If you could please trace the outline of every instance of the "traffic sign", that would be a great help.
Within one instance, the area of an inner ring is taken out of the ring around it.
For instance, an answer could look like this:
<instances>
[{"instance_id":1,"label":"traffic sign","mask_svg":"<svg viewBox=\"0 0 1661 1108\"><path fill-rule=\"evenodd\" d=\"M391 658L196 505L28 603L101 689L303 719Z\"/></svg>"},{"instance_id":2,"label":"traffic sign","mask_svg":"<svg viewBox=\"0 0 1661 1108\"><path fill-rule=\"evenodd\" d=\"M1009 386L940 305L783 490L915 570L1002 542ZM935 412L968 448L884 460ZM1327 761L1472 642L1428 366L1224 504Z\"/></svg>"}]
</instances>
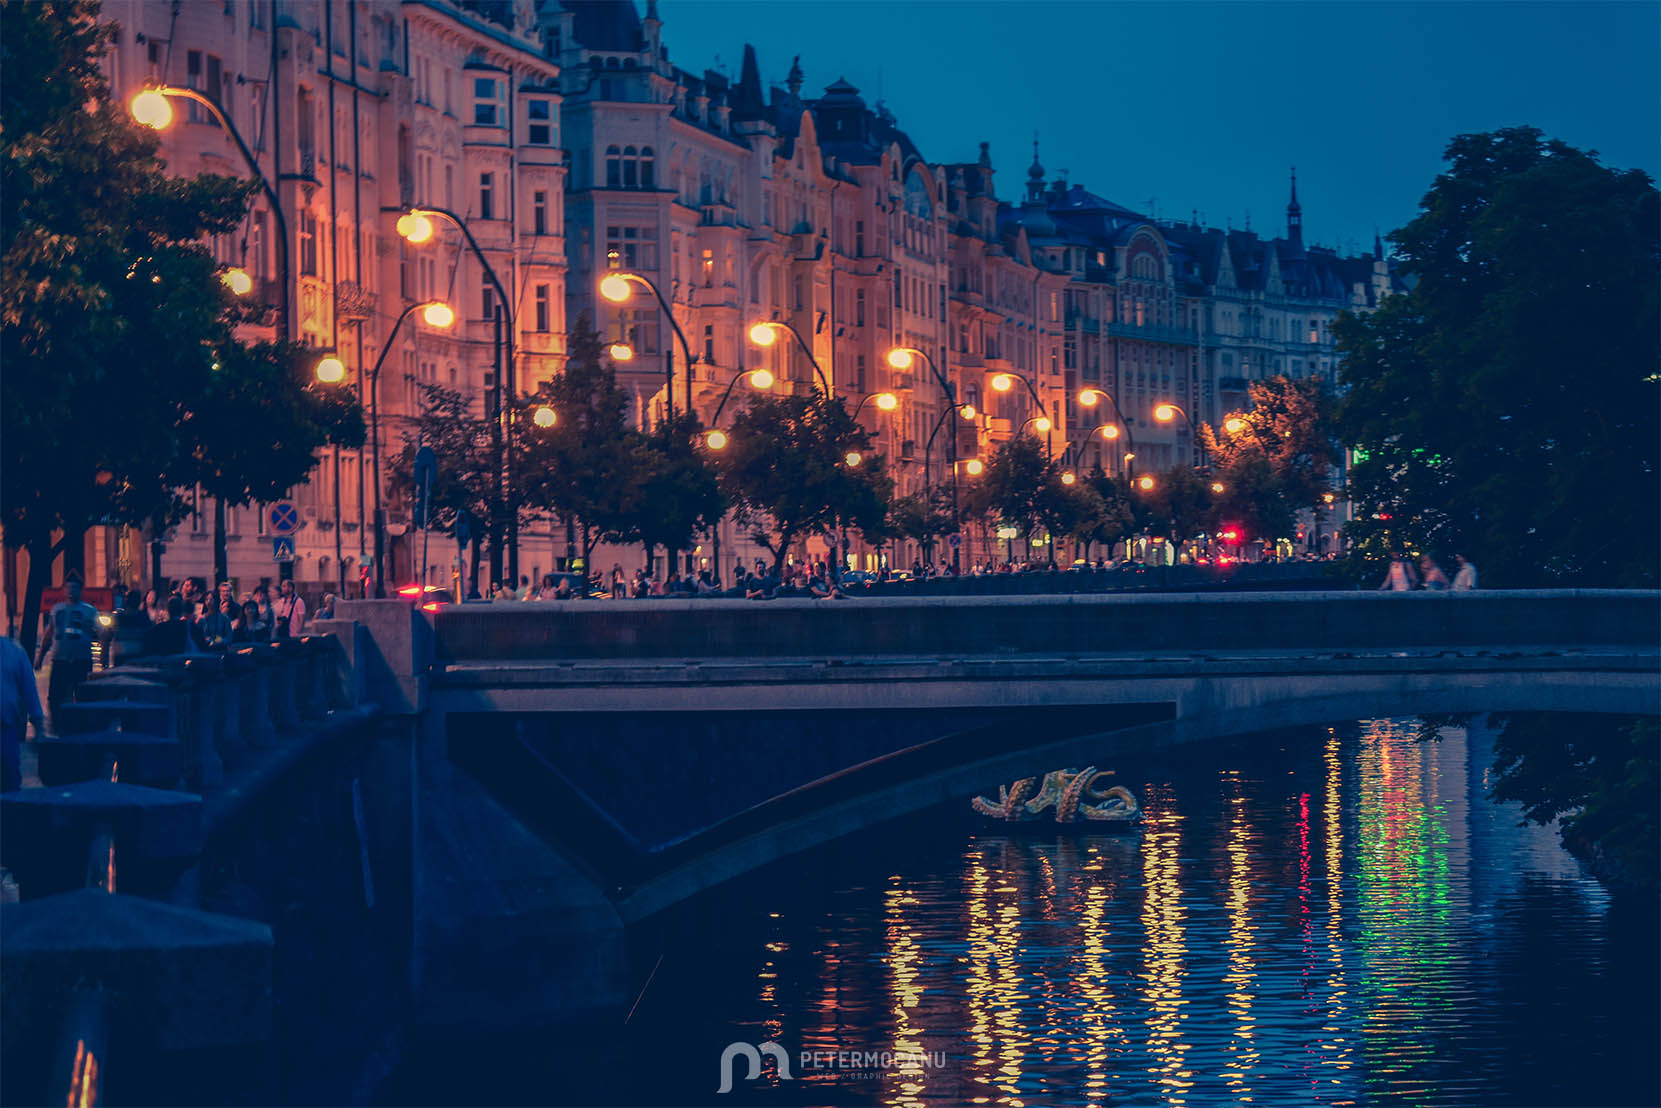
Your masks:
<instances>
[{"instance_id":1,"label":"traffic sign","mask_svg":"<svg viewBox=\"0 0 1661 1108\"><path fill-rule=\"evenodd\" d=\"M281 502L270 506L269 517L271 530L275 535L282 536L292 535L299 528L300 518L295 505L290 502ZM289 547L292 551L292 542Z\"/></svg>"},{"instance_id":2,"label":"traffic sign","mask_svg":"<svg viewBox=\"0 0 1661 1108\"><path fill-rule=\"evenodd\" d=\"M272 544L274 561L280 563L293 562L295 555L295 548L293 536L273 537Z\"/></svg>"},{"instance_id":3,"label":"traffic sign","mask_svg":"<svg viewBox=\"0 0 1661 1108\"><path fill-rule=\"evenodd\" d=\"M949 543L954 549L961 547L962 537L960 533L952 533L949 537Z\"/></svg>"}]
</instances>

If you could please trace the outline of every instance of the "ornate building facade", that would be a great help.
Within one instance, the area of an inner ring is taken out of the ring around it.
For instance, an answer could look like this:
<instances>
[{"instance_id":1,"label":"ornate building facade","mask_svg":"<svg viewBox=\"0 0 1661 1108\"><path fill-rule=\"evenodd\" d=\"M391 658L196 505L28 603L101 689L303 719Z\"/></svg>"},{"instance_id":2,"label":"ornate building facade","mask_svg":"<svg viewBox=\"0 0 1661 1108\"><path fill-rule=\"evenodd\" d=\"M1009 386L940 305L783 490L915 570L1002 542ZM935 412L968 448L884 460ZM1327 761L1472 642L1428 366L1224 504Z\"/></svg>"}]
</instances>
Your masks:
<instances>
[{"instance_id":1,"label":"ornate building facade","mask_svg":"<svg viewBox=\"0 0 1661 1108\"><path fill-rule=\"evenodd\" d=\"M523 394L562 367L567 329L579 316L635 352L617 367L640 427L691 405L707 424L736 375L766 366L782 391L806 390L819 377L850 404L891 391L899 404L859 407L903 494L921 492L1028 427L1068 466L1147 471L1198 459L1189 423L1213 422L1245 404L1247 383L1277 373L1335 379L1330 326L1340 309L1370 310L1394 285L1381 249L1354 258L1305 243L1294 183L1283 237L1154 219L1046 173L1035 154L1017 196L1000 198L988 144L972 162L929 161L887 108L840 79L813 96L798 58L782 86L764 86L754 49L745 46L739 77L671 65L656 0L641 12L631 0L242 0L226 4L106 0L105 15L120 27L107 64L115 93L126 99L150 82L190 86L215 101L240 130L283 209L292 337L341 358L355 388L386 349L379 395L383 487L427 383L458 390L485 406L495 387L495 326L500 309L511 366L505 384ZM312 480L296 489L295 578L317 590L357 579L372 549L372 452L328 451ZM236 148L205 110L184 102L162 150L173 172L248 173ZM212 245L225 264L245 266L270 303L285 277L278 219L262 199L240 232ZM226 510L231 575L241 584L276 575L266 505ZM164 575L210 575L213 504L195 496L196 513L169 537ZM397 235L395 219L412 205L454 213L501 284L507 303L458 226L441 218L435 240L416 247ZM567 568L565 536L543 522L519 535L521 573ZM650 295L617 305L598 297L599 280L616 267L646 276L661 292L685 345ZM148 575L137 533L102 542L92 564L132 581ZM394 580L417 574L404 507L385 489ZM760 554L730 522L681 569ZM430 329L415 315L391 333L404 308L433 299L453 305L456 326ZM758 320L789 324L773 344L758 347L749 336ZM429 579L450 580L450 545L435 543ZM641 552L599 550L595 562L638 565ZM896 345L927 354L902 370L887 358ZM1176 403L1190 420L1155 421L1158 403ZM880 557L856 542L849 556L863 569ZM884 556L908 566L918 553L902 544Z\"/></svg>"}]
</instances>

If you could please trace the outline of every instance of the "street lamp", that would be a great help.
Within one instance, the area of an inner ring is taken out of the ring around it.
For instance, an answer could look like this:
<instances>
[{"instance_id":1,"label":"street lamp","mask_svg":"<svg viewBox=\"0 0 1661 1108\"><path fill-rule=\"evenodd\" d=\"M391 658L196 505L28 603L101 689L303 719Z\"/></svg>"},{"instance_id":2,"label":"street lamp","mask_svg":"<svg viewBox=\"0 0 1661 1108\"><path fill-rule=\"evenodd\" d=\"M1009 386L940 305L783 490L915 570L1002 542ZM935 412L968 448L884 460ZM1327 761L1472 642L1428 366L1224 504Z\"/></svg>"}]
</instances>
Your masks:
<instances>
[{"instance_id":1,"label":"street lamp","mask_svg":"<svg viewBox=\"0 0 1661 1108\"><path fill-rule=\"evenodd\" d=\"M723 393L710 422L712 427L717 424L737 383L745 379L753 389L764 392L770 390L776 382L771 372L764 368L753 370L739 372L732 377ZM713 449L722 449L726 444L726 436L722 433L720 445L710 444ZM706 436L707 443L711 436Z\"/></svg>"},{"instance_id":2,"label":"street lamp","mask_svg":"<svg viewBox=\"0 0 1661 1108\"><path fill-rule=\"evenodd\" d=\"M378 383L380 372L404 321L417 310L421 310L424 323L436 328L446 328L454 324L455 312L443 301L428 301L410 304L404 308L390 330L383 346L369 374L369 404L375 532L374 536L375 594L376 599L385 598L385 516L382 504L378 414ZM318 363L315 372L318 379L326 383L335 383L344 378L344 367L337 357L327 356ZM552 415L552 409L545 409Z\"/></svg>"},{"instance_id":3,"label":"street lamp","mask_svg":"<svg viewBox=\"0 0 1661 1108\"><path fill-rule=\"evenodd\" d=\"M1153 490L1156 484L1155 479L1151 476L1144 475L1144 476L1136 480L1135 485L1144 492Z\"/></svg>"},{"instance_id":4,"label":"street lamp","mask_svg":"<svg viewBox=\"0 0 1661 1108\"><path fill-rule=\"evenodd\" d=\"M557 423L557 412L549 405L540 405L533 410L532 421L538 427L546 429L554 427Z\"/></svg>"},{"instance_id":5,"label":"street lamp","mask_svg":"<svg viewBox=\"0 0 1661 1108\"><path fill-rule=\"evenodd\" d=\"M984 470L984 464L978 457L969 459L963 464L964 470L971 476L979 476Z\"/></svg>"},{"instance_id":6,"label":"street lamp","mask_svg":"<svg viewBox=\"0 0 1661 1108\"><path fill-rule=\"evenodd\" d=\"M1180 405L1170 402L1162 402L1155 405L1152 413L1155 420L1161 423L1171 423L1180 415L1187 426L1200 450L1202 466L1208 464L1207 452L1199 439L1196 428L1190 415Z\"/></svg>"},{"instance_id":7,"label":"street lamp","mask_svg":"<svg viewBox=\"0 0 1661 1108\"><path fill-rule=\"evenodd\" d=\"M876 393L868 393L861 397L852 413L852 418L857 421L859 414L867 402L874 402L876 408L882 411L892 412L897 409L899 402L898 396L890 392L880 392Z\"/></svg>"},{"instance_id":8,"label":"street lamp","mask_svg":"<svg viewBox=\"0 0 1661 1108\"><path fill-rule=\"evenodd\" d=\"M767 320L757 322L750 327L748 334L752 343L765 348L770 347L775 343L778 330L784 330L792 335L810 363L816 375L821 389L828 398L832 395L831 387L811 348L794 326L785 321Z\"/></svg>"},{"instance_id":9,"label":"street lamp","mask_svg":"<svg viewBox=\"0 0 1661 1108\"><path fill-rule=\"evenodd\" d=\"M244 268L238 266L227 269L220 274L222 283L236 296L244 296L251 292L253 287L253 282L251 277Z\"/></svg>"},{"instance_id":10,"label":"street lamp","mask_svg":"<svg viewBox=\"0 0 1661 1108\"><path fill-rule=\"evenodd\" d=\"M932 443L936 433L953 412L959 412L966 419L973 419L975 414L972 406L958 406L952 384L930 356L919 348L907 346L896 346L887 353L887 361L893 369L903 372L910 370L916 358L922 358L929 367L931 374L942 389L945 405L925 445L924 460L924 490L926 495L930 486ZM958 434L955 426L949 442L952 471L952 512L954 532L960 529L958 485ZM961 573L960 548L953 547L954 573Z\"/></svg>"},{"instance_id":11,"label":"street lamp","mask_svg":"<svg viewBox=\"0 0 1661 1108\"><path fill-rule=\"evenodd\" d=\"M1062 485L1070 487L1076 483L1076 474L1069 470L1062 473L1060 478Z\"/></svg>"},{"instance_id":12,"label":"street lamp","mask_svg":"<svg viewBox=\"0 0 1661 1108\"><path fill-rule=\"evenodd\" d=\"M518 507L507 504L512 462L511 440L513 425L509 416L514 402L514 388L508 377L514 368L512 303L497 273L480 247L466 220L449 209L428 205L382 210L400 213L395 225L398 234L414 246L433 241L436 235L435 218L443 218L459 229L496 293L493 306L496 417L492 424L492 445L499 460L496 476L496 501L507 514L507 567L509 576L517 580ZM502 565L502 550L492 534L492 575L500 580Z\"/></svg>"},{"instance_id":13,"label":"street lamp","mask_svg":"<svg viewBox=\"0 0 1661 1108\"><path fill-rule=\"evenodd\" d=\"M635 272L613 268L599 283L599 294L607 300L621 305L632 298L632 283L642 284L651 291L659 304L663 316L669 323L681 345L687 368L685 390L686 412L694 415L692 374L695 362L687 340L668 303L655 283L645 276ZM669 419L673 420L673 344L665 344L666 412Z\"/></svg>"},{"instance_id":14,"label":"street lamp","mask_svg":"<svg viewBox=\"0 0 1661 1108\"><path fill-rule=\"evenodd\" d=\"M169 85L154 85L144 89L134 96L129 106L133 120L160 132L172 125L175 116L168 98L175 97L189 100L205 108L233 140L247 165L258 181L271 209L278 233L278 266L281 285L280 293L281 333L284 339L289 338L291 326L289 248L288 228L276 191L266 178L253 154L234 125L218 104L197 90ZM252 287L251 278L242 270L242 278ZM232 286L232 291L244 296L245 291Z\"/></svg>"}]
</instances>

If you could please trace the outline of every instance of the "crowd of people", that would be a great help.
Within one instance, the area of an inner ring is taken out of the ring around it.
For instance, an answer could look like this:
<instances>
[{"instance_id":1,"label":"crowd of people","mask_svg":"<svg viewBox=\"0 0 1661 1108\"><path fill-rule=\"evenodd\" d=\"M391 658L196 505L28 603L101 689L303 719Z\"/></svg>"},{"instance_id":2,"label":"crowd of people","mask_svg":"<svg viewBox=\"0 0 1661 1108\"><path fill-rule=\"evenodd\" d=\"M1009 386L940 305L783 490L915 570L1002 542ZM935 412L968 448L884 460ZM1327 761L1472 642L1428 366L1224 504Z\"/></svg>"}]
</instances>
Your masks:
<instances>
[{"instance_id":1,"label":"crowd of people","mask_svg":"<svg viewBox=\"0 0 1661 1108\"><path fill-rule=\"evenodd\" d=\"M1463 554L1454 554L1458 567L1451 581L1436 560L1428 552L1420 557L1417 569L1403 552L1395 552L1392 557L1385 577L1378 591L1412 591L1416 589L1431 591L1469 591L1477 588L1477 569Z\"/></svg>"}]
</instances>

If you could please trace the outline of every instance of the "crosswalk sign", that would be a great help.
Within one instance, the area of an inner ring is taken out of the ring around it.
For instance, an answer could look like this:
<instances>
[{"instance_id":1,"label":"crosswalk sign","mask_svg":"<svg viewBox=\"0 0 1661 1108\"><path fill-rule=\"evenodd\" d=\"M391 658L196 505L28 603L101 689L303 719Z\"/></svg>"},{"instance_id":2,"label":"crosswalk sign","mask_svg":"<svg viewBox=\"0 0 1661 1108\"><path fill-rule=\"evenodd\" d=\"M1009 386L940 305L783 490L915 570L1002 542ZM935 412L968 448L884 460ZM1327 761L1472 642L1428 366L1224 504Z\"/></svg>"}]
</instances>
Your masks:
<instances>
[{"instance_id":1,"label":"crosswalk sign","mask_svg":"<svg viewBox=\"0 0 1661 1108\"><path fill-rule=\"evenodd\" d=\"M272 539L273 553L273 560L278 563L294 562L295 552L294 538L290 536L277 537Z\"/></svg>"}]
</instances>

